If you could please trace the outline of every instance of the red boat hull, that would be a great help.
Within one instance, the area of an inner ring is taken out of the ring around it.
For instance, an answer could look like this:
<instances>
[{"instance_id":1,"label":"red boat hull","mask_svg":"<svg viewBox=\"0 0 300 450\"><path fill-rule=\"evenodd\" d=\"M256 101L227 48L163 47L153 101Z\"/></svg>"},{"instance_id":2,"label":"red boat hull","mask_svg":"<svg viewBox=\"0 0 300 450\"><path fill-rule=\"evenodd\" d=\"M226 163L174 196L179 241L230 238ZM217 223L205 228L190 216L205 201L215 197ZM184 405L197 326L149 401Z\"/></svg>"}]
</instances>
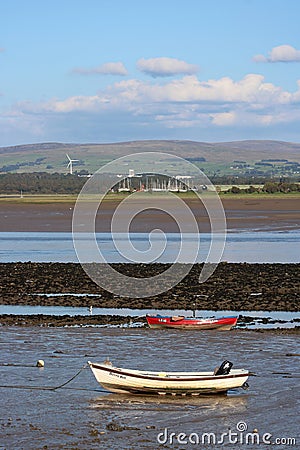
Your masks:
<instances>
[{"instance_id":1,"label":"red boat hull","mask_svg":"<svg viewBox=\"0 0 300 450\"><path fill-rule=\"evenodd\" d=\"M203 319L199 318L187 318L183 316L162 316L158 315L154 316L146 315L147 322L150 328L156 328L163 329L161 328L184 329L211 330L213 329L224 330L229 330L237 324L238 317L234 316L228 317Z\"/></svg>"}]
</instances>

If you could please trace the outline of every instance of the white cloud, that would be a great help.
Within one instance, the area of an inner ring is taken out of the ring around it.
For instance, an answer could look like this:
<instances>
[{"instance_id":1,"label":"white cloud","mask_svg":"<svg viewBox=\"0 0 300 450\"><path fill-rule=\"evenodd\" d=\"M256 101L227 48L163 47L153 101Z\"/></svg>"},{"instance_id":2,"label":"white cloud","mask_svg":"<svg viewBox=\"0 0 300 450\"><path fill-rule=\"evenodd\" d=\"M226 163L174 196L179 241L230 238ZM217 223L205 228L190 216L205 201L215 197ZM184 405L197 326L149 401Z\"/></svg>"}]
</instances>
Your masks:
<instances>
[{"instance_id":1,"label":"white cloud","mask_svg":"<svg viewBox=\"0 0 300 450\"><path fill-rule=\"evenodd\" d=\"M137 67L140 71L145 73L155 78L158 77L165 77L177 75L181 74L194 74L199 71L199 67L196 65L190 64L184 61L178 59L166 57L158 57L160 58L143 59L143 58L137 61Z\"/></svg>"},{"instance_id":2,"label":"white cloud","mask_svg":"<svg viewBox=\"0 0 300 450\"><path fill-rule=\"evenodd\" d=\"M133 80L122 81L115 84L112 90L116 93L118 101L130 100L139 103L198 103L220 103L259 103L263 104L284 103L288 102L290 97L289 93L270 83L265 83L263 75L249 74L242 79L236 82L230 78L226 77L215 80L201 81L195 76L186 76L178 80L173 80L167 83L160 84L158 83L154 84Z\"/></svg>"},{"instance_id":3,"label":"white cloud","mask_svg":"<svg viewBox=\"0 0 300 450\"><path fill-rule=\"evenodd\" d=\"M216 113L211 115L213 124L220 126L226 126L235 124L237 120L237 116L235 112L224 112L220 113Z\"/></svg>"},{"instance_id":4,"label":"white cloud","mask_svg":"<svg viewBox=\"0 0 300 450\"><path fill-rule=\"evenodd\" d=\"M3 52L4 52L4 48L2 47L0 47L0 53Z\"/></svg>"},{"instance_id":5,"label":"white cloud","mask_svg":"<svg viewBox=\"0 0 300 450\"><path fill-rule=\"evenodd\" d=\"M88 111L90 112L98 110L101 106L102 101L100 97L96 95L97 96L74 96L62 101L53 101L48 103L44 105L45 110L51 111L53 112L64 113L78 111Z\"/></svg>"},{"instance_id":6,"label":"white cloud","mask_svg":"<svg viewBox=\"0 0 300 450\"><path fill-rule=\"evenodd\" d=\"M128 74L127 70L123 64L122 62L107 62L97 67L88 69L84 68L76 68L71 71L75 73L83 75L93 75L97 74L104 75L118 75L125 76Z\"/></svg>"},{"instance_id":7,"label":"white cloud","mask_svg":"<svg viewBox=\"0 0 300 450\"><path fill-rule=\"evenodd\" d=\"M269 62L273 63L278 62L300 62L300 51L289 45L279 45L281 46L274 47L268 55L267 57L263 55L259 54L260 55L255 55L253 59L257 62Z\"/></svg>"},{"instance_id":8,"label":"white cloud","mask_svg":"<svg viewBox=\"0 0 300 450\"><path fill-rule=\"evenodd\" d=\"M219 114L215 116L218 123L232 121L232 111L239 109L250 111L254 114L272 108L281 108L299 101L300 91L300 82L297 91L293 94L271 83L265 83L263 75L249 74L239 81L235 81L230 78L226 77L215 80L200 81L194 76L187 76L177 80L173 80L167 83L150 83L132 79L115 83L96 95L88 96L83 95L70 97L64 100L53 99L43 104L35 104L23 103L22 108L29 112L41 112L68 113L78 111L86 112L117 111L131 111L138 115L142 113L159 114L163 112L165 116L179 110L183 113L186 111L192 114L196 111Z\"/></svg>"},{"instance_id":9,"label":"white cloud","mask_svg":"<svg viewBox=\"0 0 300 450\"><path fill-rule=\"evenodd\" d=\"M42 114L32 115L25 111L23 112L21 108L9 111L5 114L0 114L0 125L1 139L10 139L11 142L11 136L15 137L16 136L20 135L24 136L25 141L29 142L33 139L38 138L39 140L43 139L44 134L47 124Z\"/></svg>"},{"instance_id":10,"label":"white cloud","mask_svg":"<svg viewBox=\"0 0 300 450\"><path fill-rule=\"evenodd\" d=\"M185 76L180 79L165 81L142 81L134 79L125 80L109 85L103 90L93 95L76 95L63 99L54 99L41 103L25 102L15 105L13 110L0 116L0 132L16 127L26 137L26 141L43 140L55 139L72 140L76 139L83 141L104 139L110 141L138 138L143 139L183 137L184 132L187 139L193 137L189 133L210 132L214 136L231 131L237 138L239 130L262 130L273 129L277 133L280 126L284 128L292 125L296 128L300 122L300 80L295 92L289 92L274 84L266 82L262 75L249 74L239 80L234 80L228 77L203 81L194 76ZM59 136L51 137L50 129L55 129ZM32 140L27 136L32 133Z\"/></svg>"}]
</instances>

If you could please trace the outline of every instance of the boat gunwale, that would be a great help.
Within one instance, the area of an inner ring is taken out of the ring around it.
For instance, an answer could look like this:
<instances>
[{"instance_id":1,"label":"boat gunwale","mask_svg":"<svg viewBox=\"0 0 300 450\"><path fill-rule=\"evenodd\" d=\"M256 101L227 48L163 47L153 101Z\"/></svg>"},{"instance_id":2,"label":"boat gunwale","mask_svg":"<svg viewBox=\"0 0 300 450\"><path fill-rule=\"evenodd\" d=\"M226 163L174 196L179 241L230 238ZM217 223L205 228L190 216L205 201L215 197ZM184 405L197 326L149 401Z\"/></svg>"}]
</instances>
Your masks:
<instances>
[{"instance_id":1,"label":"boat gunwale","mask_svg":"<svg viewBox=\"0 0 300 450\"><path fill-rule=\"evenodd\" d=\"M197 330L210 330L229 331L237 325L238 320L238 316L227 316L219 318L206 318L188 317L182 316L176 317L176 321L172 316L163 316L159 314L157 315L146 315L146 318L148 326L153 329L164 329Z\"/></svg>"},{"instance_id":2,"label":"boat gunwale","mask_svg":"<svg viewBox=\"0 0 300 450\"><path fill-rule=\"evenodd\" d=\"M140 373L127 372L122 369L117 368L108 366L106 367L100 364L89 362L88 363L92 369L93 366L95 369L102 370L106 372L111 372L117 374L136 378L159 381L175 381L180 382L185 381L189 382L190 381L197 381L220 380L234 378L245 377L249 377L249 372L244 369L240 369L243 373L232 374L224 375L217 375L205 376L190 377L168 376L167 371L165 376L160 376L148 375ZM234 370L239 370L238 368Z\"/></svg>"},{"instance_id":3,"label":"boat gunwale","mask_svg":"<svg viewBox=\"0 0 300 450\"><path fill-rule=\"evenodd\" d=\"M226 316L218 318L214 317L203 318L201 317L193 317L179 316L177 317L181 317L175 321L178 321L189 320L209 322L209 321L213 322L217 321L217 322L225 320L230 320L234 319L238 320L238 316ZM168 315L164 316L159 314L155 315L146 314L146 318L155 319L172 319L173 316Z\"/></svg>"}]
</instances>

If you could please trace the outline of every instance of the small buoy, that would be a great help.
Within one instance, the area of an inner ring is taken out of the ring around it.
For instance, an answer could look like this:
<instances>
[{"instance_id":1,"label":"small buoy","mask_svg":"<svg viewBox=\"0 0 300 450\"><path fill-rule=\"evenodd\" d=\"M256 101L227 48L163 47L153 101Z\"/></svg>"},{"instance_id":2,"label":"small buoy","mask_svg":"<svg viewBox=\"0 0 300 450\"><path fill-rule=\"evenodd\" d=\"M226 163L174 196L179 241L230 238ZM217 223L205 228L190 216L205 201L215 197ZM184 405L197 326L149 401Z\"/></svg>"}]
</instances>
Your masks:
<instances>
[{"instance_id":1,"label":"small buoy","mask_svg":"<svg viewBox=\"0 0 300 450\"><path fill-rule=\"evenodd\" d=\"M44 367L44 361L42 360L38 360L36 364L36 367Z\"/></svg>"}]
</instances>

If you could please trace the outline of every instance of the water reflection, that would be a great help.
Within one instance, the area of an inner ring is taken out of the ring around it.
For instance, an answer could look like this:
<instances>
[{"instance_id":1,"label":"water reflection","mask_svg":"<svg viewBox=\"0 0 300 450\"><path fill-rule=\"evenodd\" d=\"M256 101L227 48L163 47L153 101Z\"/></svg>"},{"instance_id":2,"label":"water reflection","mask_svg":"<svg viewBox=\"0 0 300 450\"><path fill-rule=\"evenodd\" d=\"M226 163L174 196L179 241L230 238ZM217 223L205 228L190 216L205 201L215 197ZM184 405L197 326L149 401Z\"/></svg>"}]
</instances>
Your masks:
<instances>
[{"instance_id":1,"label":"water reflection","mask_svg":"<svg viewBox=\"0 0 300 450\"><path fill-rule=\"evenodd\" d=\"M167 409L175 410L190 409L198 408L214 410L215 409L222 410L225 414L226 410L240 412L244 411L247 406L248 398L248 394L238 391L230 390L227 395L222 394L208 395L202 395L197 397L187 396L154 396L150 395L146 396L140 395L112 394L102 395L91 400L90 405L91 408L112 408L116 410L126 408L126 409L149 410L159 407L163 407Z\"/></svg>"}]
</instances>

